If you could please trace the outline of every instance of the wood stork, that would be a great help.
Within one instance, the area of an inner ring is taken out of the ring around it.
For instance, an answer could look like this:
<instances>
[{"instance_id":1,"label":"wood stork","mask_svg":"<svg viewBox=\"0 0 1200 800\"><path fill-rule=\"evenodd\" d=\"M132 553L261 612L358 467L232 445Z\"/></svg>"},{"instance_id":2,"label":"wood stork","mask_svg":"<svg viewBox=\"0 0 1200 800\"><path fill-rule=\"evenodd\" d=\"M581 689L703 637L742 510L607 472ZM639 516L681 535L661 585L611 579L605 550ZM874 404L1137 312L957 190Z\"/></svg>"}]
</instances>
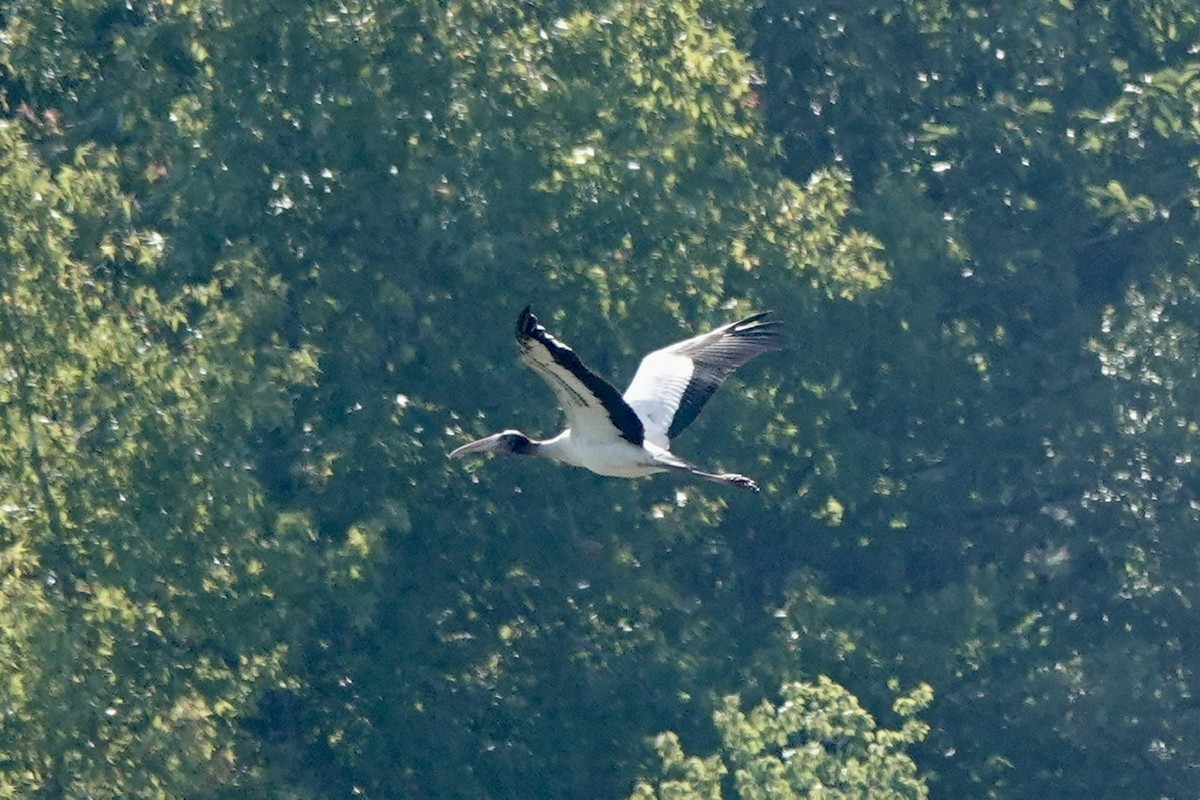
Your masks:
<instances>
[{"instance_id":1,"label":"wood stork","mask_svg":"<svg viewBox=\"0 0 1200 800\"><path fill-rule=\"evenodd\" d=\"M568 428L550 440L536 441L517 430L508 430L463 445L448 454L451 458L490 452L547 457L606 476L632 478L670 471L684 472L720 483L758 491L755 481L740 474L705 472L669 451L670 444L696 417L719 386L733 371L757 355L781 348L780 322L765 319L769 313L759 313L650 353L644 358L624 395L587 368L569 347L552 337L527 306L518 317L516 331L522 360L549 385L566 414Z\"/></svg>"}]
</instances>

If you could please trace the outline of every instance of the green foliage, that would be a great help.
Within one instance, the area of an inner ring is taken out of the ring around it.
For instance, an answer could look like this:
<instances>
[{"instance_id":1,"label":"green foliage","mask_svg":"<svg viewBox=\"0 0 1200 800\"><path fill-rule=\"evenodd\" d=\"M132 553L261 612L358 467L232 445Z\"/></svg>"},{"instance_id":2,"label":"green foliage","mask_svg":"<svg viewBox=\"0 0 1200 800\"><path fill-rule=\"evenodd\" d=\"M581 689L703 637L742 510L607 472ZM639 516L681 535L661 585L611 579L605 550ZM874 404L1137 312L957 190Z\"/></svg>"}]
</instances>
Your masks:
<instances>
[{"instance_id":1,"label":"green foliage","mask_svg":"<svg viewBox=\"0 0 1200 800\"><path fill-rule=\"evenodd\" d=\"M6 664L19 665L4 685L3 749L7 757L2 787L10 794L160 797L193 794L198 786L252 784L257 761L243 758L234 719L246 713L263 682L278 678L286 646L278 634L287 628L274 602L288 595L279 579L295 567L290 551L297 544L264 531L261 492L224 430L237 424L221 417L270 412L264 405L281 401L256 394L255 380L298 380L303 374L291 366L261 364L250 382L239 373L254 362L236 346L241 317L218 299L235 284L193 286L187 294L169 300L123 276L154 271L164 244L162 236L129 225L130 202L114 188L111 153L80 151L69 165L52 172L40 163L13 122L0 124L0 216L4 221L0 305L3 447L0 451L0 509L4 515L2 633Z\"/></svg>"},{"instance_id":2,"label":"green foliage","mask_svg":"<svg viewBox=\"0 0 1200 800\"><path fill-rule=\"evenodd\" d=\"M799 309L880 286L885 276L874 239L841 226L849 210L848 177L833 169L799 182L780 178L756 106L753 66L731 36L745 12L696 4L289 3L270 5L139 4L121 11L79 1L54 10L35 2L11 7L3 48L10 102L39 127L38 145L50 163L94 141L108 148L137 225L162 235L155 263L114 283L116 290L162 304L174 342L162 369L183 369L198 347L222 345L197 363L195 436L220 442L259 519L215 518L212 525L296 542L307 563L292 579L253 567L280 625L261 635L281 646L257 715L240 698L226 719L239 721L272 764L270 774L300 792L523 796L534 783L557 795L621 791L646 734L691 712L681 693L701 704L722 668L712 645L740 625L720 532L728 501L713 491L613 484L578 475L545 496L546 465L465 473L436 456L495 416L519 409L531 381L511 365L511 315L529 300L582 346L582 329L597 330L592 363L629 374L646 341L669 341L752 303ZM166 427L155 437L129 434L159 464L192 449L188 437ZM608 720L577 719L569 708L614 706ZM731 419L723 443L761 424ZM198 326L204 316L233 326L226 336ZM700 611L708 602L731 609L729 619ZM184 541L167 540L163 558L177 558ZM579 741L566 754L548 743Z\"/></svg>"},{"instance_id":3,"label":"green foliage","mask_svg":"<svg viewBox=\"0 0 1200 800\"><path fill-rule=\"evenodd\" d=\"M740 698L735 695L726 696L713 716L723 744L719 753L704 759L685 755L677 735L669 732L656 737L655 747L661 762L661 777L652 783L641 780L630 797L640 800L713 800L722 797L722 786L732 777L732 796L748 800L767 798L893 799L927 797L927 791L904 747L924 739L929 727L911 718L930 703L933 693L926 685L895 701L893 709L905 722L900 730L878 729L874 720L845 689L822 675L815 684L790 682L782 687L783 703L777 706L765 701L747 713L740 710Z\"/></svg>"},{"instance_id":4,"label":"green foliage","mask_svg":"<svg viewBox=\"0 0 1200 800\"><path fill-rule=\"evenodd\" d=\"M939 690L926 757L939 759L939 783L949 795L1090 797L1181 796L1197 786L1180 761L1192 717L1172 700L1195 684L1195 673L1166 654L1189 648L1190 600L1167 608L1130 589L1131 575L1147 581L1159 553L1185 571L1196 563L1187 538L1190 499L1165 487L1188 486L1188 426L1170 398L1190 377L1143 406L1173 349L1187 364L1185 315L1161 310L1186 301L1196 261L1194 133L1183 120L1194 117L1196 10L1186 2L935 4L763 4L754 48L766 70L765 108L795 175L836 156L854 176L859 225L880 237L893 280L845 324L865 331L869 345L836 357L846 414L829 413L811 494L843 505L833 541L804 560L818 574L791 575L782 653L832 673L931 681ZM1189 596L1188 582L1177 572L1171 580L1149 581L1159 598ZM1124 509L1150 507L1175 520L1162 527ZM1138 378L1119 378L1118 364L1137 365L1165 358ZM1149 446L1158 419L1172 432L1161 449Z\"/></svg>"},{"instance_id":5,"label":"green foliage","mask_svg":"<svg viewBox=\"0 0 1200 800\"><path fill-rule=\"evenodd\" d=\"M1183 797L1197 795L1195 511L1197 187L1197 13L1192 2L763 2L455 2L375 0L259 3L15 1L3 13L0 123L0 654L5 664L0 794L52 796L618 796L629 793L656 730L667 769L638 792L807 792L811 778L850 796L874 779L905 797L924 792L914 764L946 796ZM511 320L527 302L596 369L619 385L644 351L754 308L774 308L795 344L739 372L677 448L693 461L750 473L765 487L755 498L664 479L622 483L538 462L448 463L442 454L466 437L505 427L552 433L549 392L514 360ZM936 686L924 739L910 720L887 732L861 710L888 707L897 684ZM758 702L782 684L796 697L743 712L727 695Z\"/></svg>"}]
</instances>

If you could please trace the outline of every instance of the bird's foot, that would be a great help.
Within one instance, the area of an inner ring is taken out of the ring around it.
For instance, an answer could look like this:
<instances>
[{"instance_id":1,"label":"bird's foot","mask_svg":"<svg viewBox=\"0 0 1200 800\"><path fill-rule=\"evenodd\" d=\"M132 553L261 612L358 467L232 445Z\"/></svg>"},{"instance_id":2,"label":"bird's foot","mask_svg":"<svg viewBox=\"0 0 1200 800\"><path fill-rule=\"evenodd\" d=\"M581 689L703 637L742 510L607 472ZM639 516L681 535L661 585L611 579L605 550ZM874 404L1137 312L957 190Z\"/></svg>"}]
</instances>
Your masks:
<instances>
[{"instance_id":1,"label":"bird's foot","mask_svg":"<svg viewBox=\"0 0 1200 800\"><path fill-rule=\"evenodd\" d=\"M719 476L720 480L731 485L747 489L754 492L761 491L755 481L745 476L738 474L727 473Z\"/></svg>"}]
</instances>

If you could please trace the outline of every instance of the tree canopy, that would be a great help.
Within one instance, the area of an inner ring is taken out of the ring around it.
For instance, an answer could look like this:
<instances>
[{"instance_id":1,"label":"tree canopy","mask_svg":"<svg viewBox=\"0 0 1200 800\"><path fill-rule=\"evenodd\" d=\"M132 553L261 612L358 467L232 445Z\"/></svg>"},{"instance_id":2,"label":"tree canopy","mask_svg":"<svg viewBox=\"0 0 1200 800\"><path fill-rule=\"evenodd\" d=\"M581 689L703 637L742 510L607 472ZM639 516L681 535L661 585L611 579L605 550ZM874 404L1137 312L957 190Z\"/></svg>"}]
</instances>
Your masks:
<instances>
[{"instance_id":1,"label":"tree canopy","mask_svg":"<svg viewBox=\"0 0 1200 800\"><path fill-rule=\"evenodd\" d=\"M1193 797L1197 792L1200 553L1196 466L1200 344L1200 11L1180 0L966 2L471 2L371 0L231 4L210 0L12 0L0 17L0 652L7 667L0 695L0 794L44 797L636 797ZM786 320L790 347L740 370L677 445L680 454L754 476L760 495L670 478L618 481L532 459L449 462L444 453L470 438L511 426L549 436L561 421L539 379L517 363L511 323L525 304L602 375L623 386L643 353L758 309Z\"/></svg>"}]
</instances>

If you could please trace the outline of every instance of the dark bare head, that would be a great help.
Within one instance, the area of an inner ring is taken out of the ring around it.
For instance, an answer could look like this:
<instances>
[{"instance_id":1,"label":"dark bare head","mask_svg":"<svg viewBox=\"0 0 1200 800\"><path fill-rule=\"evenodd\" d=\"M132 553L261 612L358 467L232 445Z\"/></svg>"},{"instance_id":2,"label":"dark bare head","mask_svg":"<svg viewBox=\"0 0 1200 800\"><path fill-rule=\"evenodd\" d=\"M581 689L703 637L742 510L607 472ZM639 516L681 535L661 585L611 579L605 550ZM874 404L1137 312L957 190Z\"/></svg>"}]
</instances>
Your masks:
<instances>
[{"instance_id":1,"label":"dark bare head","mask_svg":"<svg viewBox=\"0 0 1200 800\"><path fill-rule=\"evenodd\" d=\"M521 455L531 455L536 454L539 445L522 432L510 429L463 445L449 453L449 458L457 458L476 453L511 453Z\"/></svg>"}]
</instances>

